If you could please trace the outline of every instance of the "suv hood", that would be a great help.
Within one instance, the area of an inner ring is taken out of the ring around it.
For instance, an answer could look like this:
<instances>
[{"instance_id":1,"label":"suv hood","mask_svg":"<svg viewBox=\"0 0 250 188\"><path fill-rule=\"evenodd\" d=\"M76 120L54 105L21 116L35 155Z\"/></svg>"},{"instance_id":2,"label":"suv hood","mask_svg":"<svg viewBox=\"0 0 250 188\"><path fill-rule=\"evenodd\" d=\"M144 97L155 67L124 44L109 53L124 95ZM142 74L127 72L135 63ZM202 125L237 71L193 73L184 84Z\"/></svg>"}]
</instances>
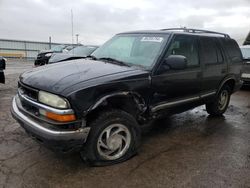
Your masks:
<instances>
[{"instance_id":1,"label":"suv hood","mask_svg":"<svg viewBox=\"0 0 250 188\"><path fill-rule=\"evenodd\" d=\"M40 90L42 90L57 94L62 94L63 91L69 87L79 83L91 81L95 79L104 81L102 78L112 76L116 76L120 78L123 74L127 75L127 73L131 72L131 74L137 74L135 72L139 71L145 73L145 71L138 69L134 67L130 67L113 64L105 62L85 59L77 59L79 60L66 61L61 63L48 65L32 69L32 70L25 72L20 76L20 81L24 84Z\"/></svg>"}]
</instances>

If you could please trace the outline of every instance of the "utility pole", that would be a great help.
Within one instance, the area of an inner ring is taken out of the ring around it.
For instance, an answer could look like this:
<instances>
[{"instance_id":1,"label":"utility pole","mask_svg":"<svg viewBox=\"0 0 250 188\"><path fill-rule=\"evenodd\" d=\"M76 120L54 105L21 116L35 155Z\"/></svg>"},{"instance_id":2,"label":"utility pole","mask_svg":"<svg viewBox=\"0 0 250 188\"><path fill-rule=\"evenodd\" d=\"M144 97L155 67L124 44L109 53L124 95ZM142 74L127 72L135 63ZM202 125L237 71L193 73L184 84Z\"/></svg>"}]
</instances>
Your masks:
<instances>
[{"instance_id":1,"label":"utility pole","mask_svg":"<svg viewBox=\"0 0 250 188\"><path fill-rule=\"evenodd\" d=\"M71 8L71 24L72 38L72 46L74 43L74 36L73 23L73 10Z\"/></svg>"},{"instance_id":2,"label":"utility pole","mask_svg":"<svg viewBox=\"0 0 250 188\"><path fill-rule=\"evenodd\" d=\"M78 40L79 34L76 34L76 44L78 44Z\"/></svg>"}]
</instances>

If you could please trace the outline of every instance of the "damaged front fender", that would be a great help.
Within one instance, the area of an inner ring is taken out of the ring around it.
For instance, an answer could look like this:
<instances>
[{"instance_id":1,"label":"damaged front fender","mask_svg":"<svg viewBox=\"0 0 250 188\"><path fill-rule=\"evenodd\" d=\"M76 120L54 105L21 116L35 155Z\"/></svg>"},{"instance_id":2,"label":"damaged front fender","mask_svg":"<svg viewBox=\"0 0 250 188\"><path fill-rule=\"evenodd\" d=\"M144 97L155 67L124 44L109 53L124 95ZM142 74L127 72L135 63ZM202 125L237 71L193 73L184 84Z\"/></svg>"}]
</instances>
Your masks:
<instances>
[{"instance_id":1,"label":"damaged front fender","mask_svg":"<svg viewBox=\"0 0 250 188\"><path fill-rule=\"evenodd\" d=\"M139 94L135 92L127 91L123 91L121 92L110 93L110 94L104 96L96 101L88 110L84 112L84 116L85 116L90 112L94 110L107 101L107 99L110 99L114 97L131 97L136 105L136 107L139 111L141 115L143 113L147 110L147 106L143 97Z\"/></svg>"}]
</instances>

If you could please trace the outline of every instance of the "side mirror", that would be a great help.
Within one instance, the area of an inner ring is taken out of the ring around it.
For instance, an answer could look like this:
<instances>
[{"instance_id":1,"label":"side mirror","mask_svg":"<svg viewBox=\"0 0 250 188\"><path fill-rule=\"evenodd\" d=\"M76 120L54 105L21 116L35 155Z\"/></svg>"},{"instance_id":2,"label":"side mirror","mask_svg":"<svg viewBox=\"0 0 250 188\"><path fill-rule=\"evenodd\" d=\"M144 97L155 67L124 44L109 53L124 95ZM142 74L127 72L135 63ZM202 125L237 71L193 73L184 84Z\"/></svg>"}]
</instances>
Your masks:
<instances>
[{"instance_id":1,"label":"side mirror","mask_svg":"<svg viewBox=\"0 0 250 188\"><path fill-rule=\"evenodd\" d=\"M0 59L0 69L3 70L7 67L6 66L5 59L1 58Z\"/></svg>"},{"instance_id":2,"label":"side mirror","mask_svg":"<svg viewBox=\"0 0 250 188\"><path fill-rule=\"evenodd\" d=\"M179 55L171 55L169 56L165 59L164 64L167 64L165 65L169 66L170 69L177 70L182 70L186 68L187 66L187 58L185 56Z\"/></svg>"}]
</instances>

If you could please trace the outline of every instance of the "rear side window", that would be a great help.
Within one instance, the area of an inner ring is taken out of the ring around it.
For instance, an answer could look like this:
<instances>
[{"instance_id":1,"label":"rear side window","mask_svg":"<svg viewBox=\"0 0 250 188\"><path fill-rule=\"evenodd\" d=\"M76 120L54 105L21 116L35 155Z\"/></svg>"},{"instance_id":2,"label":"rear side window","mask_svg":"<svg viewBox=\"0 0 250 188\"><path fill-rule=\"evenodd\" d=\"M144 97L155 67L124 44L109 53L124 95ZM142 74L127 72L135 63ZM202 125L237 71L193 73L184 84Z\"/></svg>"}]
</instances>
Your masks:
<instances>
[{"instance_id":1,"label":"rear side window","mask_svg":"<svg viewBox=\"0 0 250 188\"><path fill-rule=\"evenodd\" d=\"M215 39L214 39L210 37L201 37L200 40L201 60L204 64L212 64L223 63L223 58L221 50L218 48L218 44L216 43Z\"/></svg>"},{"instance_id":2,"label":"rear side window","mask_svg":"<svg viewBox=\"0 0 250 188\"><path fill-rule=\"evenodd\" d=\"M226 39L222 42L224 43L224 47L227 52L228 55L231 62L234 63L241 62L242 60L242 55L238 45L234 40L230 39Z\"/></svg>"}]
</instances>

